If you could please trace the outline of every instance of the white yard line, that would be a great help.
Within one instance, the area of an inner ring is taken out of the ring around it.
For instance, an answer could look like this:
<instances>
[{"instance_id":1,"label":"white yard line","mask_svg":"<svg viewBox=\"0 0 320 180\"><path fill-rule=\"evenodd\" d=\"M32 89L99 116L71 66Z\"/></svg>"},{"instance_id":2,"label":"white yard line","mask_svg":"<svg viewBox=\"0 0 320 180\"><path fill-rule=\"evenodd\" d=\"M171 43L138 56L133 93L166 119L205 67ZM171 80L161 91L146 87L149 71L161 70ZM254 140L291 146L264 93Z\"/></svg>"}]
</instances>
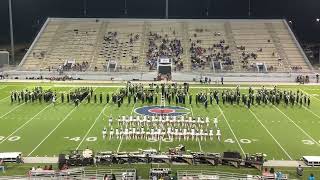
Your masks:
<instances>
[{"instance_id":1,"label":"white yard line","mask_svg":"<svg viewBox=\"0 0 320 180\"><path fill-rule=\"evenodd\" d=\"M28 157L42 144L55 130L69 117L77 108L78 107L74 107L65 117L62 121L60 121L56 127L41 141L28 155L27 157Z\"/></svg>"},{"instance_id":2,"label":"white yard line","mask_svg":"<svg viewBox=\"0 0 320 180\"><path fill-rule=\"evenodd\" d=\"M106 104L98 116L95 120L94 122L89 129L82 140L81 141L77 147L76 150L78 150L83 142L89 134L92 129L97 122L98 120L101 116L101 115L105 115L105 112L104 112L106 108L107 108L109 104ZM120 89L118 88L116 91L117 91Z\"/></svg>"},{"instance_id":3,"label":"white yard line","mask_svg":"<svg viewBox=\"0 0 320 180\"><path fill-rule=\"evenodd\" d=\"M238 140L238 139L235 134L228 121L225 115L224 114L224 113L220 107L220 105L218 105L218 107L227 124L236 141L243 155L245 155L245 152L242 147L239 141Z\"/></svg>"},{"instance_id":4,"label":"white yard line","mask_svg":"<svg viewBox=\"0 0 320 180\"><path fill-rule=\"evenodd\" d=\"M117 152L119 152L123 139L123 136L120 140L120 142L117 149ZM131 112L131 116L132 115L136 104L138 103L136 102L133 107Z\"/></svg>"},{"instance_id":5,"label":"white yard line","mask_svg":"<svg viewBox=\"0 0 320 180\"><path fill-rule=\"evenodd\" d=\"M190 105L190 109L192 117L193 117L193 115L192 104L188 104ZM188 92L187 96L188 94L188 99L190 102L190 97Z\"/></svg>"},{"instance_id":6,"label":"white yard line","mask_svg":"<svg viewBox=\"0 0 320 180\"><path fill-rule=\"evenodd\" d=\"M200 140L199 139L198 143L200 151L201 152L202 152L202 148ZM194 115L193 114L192 104L190 104L190 110L193 118ZM190 97L188 92L188 99L189 101L189 97ZM221 114L220 113L220 115L221 115Z\"/></svg>"},{"instance_id":7,"label":"white yard line","mask_svg":"<svg viewBox=\"0 0 320 180\"><path fill-rule=\"evenodd\" d=\"M17 132L30 122L36 117L49 107L52 105L51 103L44 108L31 118L18 128L9 135L4 139L0 142L0 144L1 144Z\"/></svg>"},{"instance_id":8,"label":"white yard line","mask_svg":"<svg viewBox=\"0 0 320 180\"><path fill-rule=\"evenodd\" d=\"M292 158L289 154L281 145L271 133L260 120L256 115L250 108L249 110L251 113L255 118L267 132L272 138L276 143L282 150L287 156L291 161L292 159Z\"/></svg>"},{"instance_id":9,"label":"white yard line","mask_svg":"<svg viewBox=\"0 0 320 180\"><path fill-rule=\"evenodd\" d=\"M8 96L4 98L0 99L0 102L6 99L10 98L11 95Z\"/></svg>"},{"instance_id":10,"label":"white yard line","mask_svg":"<svg viewBox=\"0 0 320 180\"><path fill-rule=\"evenodd\" d=\"M2 87L0 87L0 90L6 88L8 86L6 85Z\"/></svg>"},{"instance_id":11,"label":"white yard line","mask_svg":"<svg viewBox=\"0 0 320 180\"><path fill-rule=\"evenodd\" d=\"M12 112L16 109L23 105L27 104L25 102L21 104L20 105L15 107L5 114L0 117L0 119L4 117ZM12 95L7 96L7 97L0 100L1 101L6 99L10 97ZM69 91L70 92L73 88L70 88Z\"/></svg>"},{"instance_id":12,"label":"white yard line","mask_svg":"<svg viewBox=\"0 0 320 180\"><path fill-rule=\"evenodd\" d=\"M320 120L320 116L318 115L308 108L304 106L302 106L302 107L311 113L315 116L319 118Z\"/></svg>"},{"instance_id":13,"label":"white yard line","mask_svg":"<svg viewBox=\"0 0 320 180\"><path fill-rule=\"evenodd\" d=\"M1 119L15 110L25 104L27 103L24 103L20 104L20 105L13 108L8 112L1 116L0 119Z\"/></svg>"},{"instance_id":14,"label":"white yard line","mask_svg":"<svg viewBox=\"0 0 320 180\"><path fill-rule=\"evenodd\" d=\"M161 144L162 140L160 137L158 150L160 153L161 148Z\"/></svg>"},{"instance_id":15,"label":"white yard line","mask_svg":"<svg viewBox=\"0 0 320 180\"><path fill-rule=\"evenodd\" d=\"M320 102L320 99L317 98L311 95L305 91L301 89L299 90L301 91L305 94L306 94L311 97L315 99Z\"/></svg>"},{"instance_id":16,"label":"white yard line","mask_svg":"<svg viewBox=\"0 0 320 180\"><path fill-rule=\"evenodd\" d=\"M77 108L78 107L74 107L65 117L62 121L60 121L56 127L40 142L28 155L27 157L29 157L42 143L58 128L58 126L59 128L61 124L74 112ZM82 103L80 101L78 108ZM97 89L95 88L93 91L94 91ZM90 95L90 94L91 93L87 94Z\"/></svg>"},{"instance_id":17,"label":"white yard line","mask_svg":"<svg viewBox=\"0 0 320 180\"><path fill-rule=\"evenodd\" d=\"M194 116L193 113L192 104L190 104L190 109L192 117ZM201 153L202 151L202 149L201 144L199 139L198 143L200 151ZM188 94L188 99L190 102L189 97L190 99L189 92Z\"/></svg>"},{"instance_id":18,"label":"white yard line","mask_svg":"<svg viewBox=\"0 0 320 180\"><path fill-rule=\"evenodd\" d=\"M99 118L100 118L102 114L104 114L105 109L107 108L109 104L106 104L100 113L97 117L94 122L89 129L85 135L82 139L78 146L77 146L76 150L78 150L84 141L87 137L94 126L97 122Z\"/></svg>"},{"instance_id":19,"label":"white yard line","mask_svg":"<svg viewBox=\"0 0 320 180\"><path fill-rule=\"evenodd\" d=\"M313 138L305 131L297 124L289 117L282 111L277 107L274 105L272 106L274 107L283 115L289 120L302 132L309 138L319 146L320 145L319 142L318 142Z\"/></svg>"},{"instance_id":20,"label":"white yard line","mask_svg":"<svg viewBox=\"0 0 320 180\"><path fill-rule=\"evenodd\" d=\"M201 145L200 140L198 140L199 148L200 148L200 152L202 152L202 148Z\"/></svg>"}]
</instances>

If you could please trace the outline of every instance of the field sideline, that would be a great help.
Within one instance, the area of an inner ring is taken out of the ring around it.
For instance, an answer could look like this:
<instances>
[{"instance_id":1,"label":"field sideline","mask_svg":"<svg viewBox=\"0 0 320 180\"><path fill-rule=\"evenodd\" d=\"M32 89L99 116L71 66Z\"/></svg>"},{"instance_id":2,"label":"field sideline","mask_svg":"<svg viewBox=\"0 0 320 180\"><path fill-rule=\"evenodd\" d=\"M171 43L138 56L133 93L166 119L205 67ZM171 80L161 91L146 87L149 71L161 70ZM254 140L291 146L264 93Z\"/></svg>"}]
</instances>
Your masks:
<instances>
[{"instance_id":1,"label":"field sideline","mask_svg":"<svg viewBox=\"0 0 320 180\"><path fill-rule=\"evenodd\" d=\"M178 105L189 109L192 116L211 117L218 116L220 128L222 132L222 142L215 141L172 141L174 142L135 140L118 140L114 139L103 141L101 132L103 127L108 125L108 119L111 114L115 117L126 115L135 114L135 109L147 105L140 102L136 104L127 104L125 99L125 103L119 108L114 103L93 103L87 104L86 100L76 108L73 103L61 103L59 98L56 106L45 103L10 103L10 91L24 89L42 85L46 89L56 90L60 98L59 92L66 92L81 84L76 85L24 83L0 83L0 152L23 152L23 156L56 156L60 153L75 149L91 148L97 151L134 151L152 148L166 153L168 148L184 144L188 150L210 152L238 151L243 154L248 153L257 153L261 152L267 154L267 159L299 160L303 155L311 155L320 156L320 86L310 86L292 85L278 86L282 88L295 91L299 89L311 96L311 103L310 107L301 106L287 107L282 104L278 106L268 105L253 106L249 109L242 105L209 105L206 110L202 104ZM105 87L97 85L93 88L95 93L100 94L100 91L104 94L118 91L125 84L106 84ZM194 94L203 89L217 88L222 89L226 87L210 85L191 85L189 93ZM247 92L247 85L242 85L242 91ZM226 85L230 88L235 88L236 85Z\"/></svg>"}]
</instances>

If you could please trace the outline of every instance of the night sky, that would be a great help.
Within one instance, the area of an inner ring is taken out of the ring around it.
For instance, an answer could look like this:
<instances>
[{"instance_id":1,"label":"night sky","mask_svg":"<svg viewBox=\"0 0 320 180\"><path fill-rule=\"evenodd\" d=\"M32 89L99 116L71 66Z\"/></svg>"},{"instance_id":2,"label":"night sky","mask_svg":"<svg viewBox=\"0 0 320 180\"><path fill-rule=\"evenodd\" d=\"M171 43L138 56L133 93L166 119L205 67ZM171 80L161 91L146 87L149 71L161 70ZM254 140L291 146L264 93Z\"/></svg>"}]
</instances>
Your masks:
<instances>
[{"instance_id":1,"label":"night sky","mask_svg":"<svg viewBox=\"0 0 320 180\"><path fill-rule=\"evenodd\" d=\"M87 11L87 17L91 17L120 18L124 17L129 18L164 18L165 14L165 0L127 0L127 15L124 14L124 5L125 0L13 0L14 31L16 42L28 42L32 41L47 17L84 17L83 11L86 3ZM320 42L320 23L316 23L315 19L320 17L320 0L251 0L251 18L286 18L293 21L293 27L301 42ZM248 0L169 0L169 18L248 18ZM8 0L0 0L0 44L9 43L9 27ZM207 17L205 12L208 6L209 16Z\"/></svg>"}]
</instances>

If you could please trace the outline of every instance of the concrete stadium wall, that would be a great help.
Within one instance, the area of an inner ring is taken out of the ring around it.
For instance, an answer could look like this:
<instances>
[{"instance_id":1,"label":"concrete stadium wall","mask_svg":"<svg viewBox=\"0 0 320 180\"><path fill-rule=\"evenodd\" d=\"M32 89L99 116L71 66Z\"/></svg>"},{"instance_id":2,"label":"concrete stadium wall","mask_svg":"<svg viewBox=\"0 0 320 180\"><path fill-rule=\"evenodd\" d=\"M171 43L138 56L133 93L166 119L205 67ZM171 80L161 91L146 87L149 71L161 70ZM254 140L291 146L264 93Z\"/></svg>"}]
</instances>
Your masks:
<instances>
[{"instance_id":1,"label":"concrete stadium wall","mask_svg":"<svg viewBox=\"0 0 320 180\"><path fill-rule=\"evenodd\" d=\"M44 78L70 76L74 79L90 80L103 81L108 81L112 80L117 81L130 81L134 80L141 81L153 81L157 76L157 72L143 72L145 73L137 72L130 73L120 72L109 73L103 72L66 72L60 76L56 71L51 72L45 71L19 71L14 70L2 72L9 75L9 79L19 78L20 79L24 79L32 77L37 78L41 76ZM177 72L172 74L173 81L186 81L190 82L195 81L199 82L201 78L207 77L211 78L213 84L217 81L220 82L222 76L225 82L295 82L296 78L301 73L191 73L185 73ZM315 74L311 73L302 75L309 75L310 78L310 82L315 82Z\"/></svg>"}]
</instances>

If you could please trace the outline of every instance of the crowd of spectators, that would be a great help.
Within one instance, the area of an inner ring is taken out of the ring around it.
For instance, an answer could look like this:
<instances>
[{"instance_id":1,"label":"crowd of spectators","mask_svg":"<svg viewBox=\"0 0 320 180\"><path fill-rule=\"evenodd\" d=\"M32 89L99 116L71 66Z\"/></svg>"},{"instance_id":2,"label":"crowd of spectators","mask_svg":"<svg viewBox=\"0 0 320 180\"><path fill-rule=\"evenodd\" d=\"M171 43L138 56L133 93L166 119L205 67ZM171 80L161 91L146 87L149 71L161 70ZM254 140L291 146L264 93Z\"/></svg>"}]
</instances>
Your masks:
<instances>
[{"instance_id":1,"label":"crowd of spectators","mask_svg":"<svg viewBox=\"0 0 320 180\"><path fill-rule=\"evenodd\" d=\"M295 71L299 71L303 69L302 68L301 66L293 66L292 65L291 70Z\"/></svg>"},{"instance_id":2,"label":"crowd of spectators","mask_svg":"<svg viewBox=\"0 0 320 180\"><path fill-rule=\"evenodd\" d=\"M247 50L246 47L241 45L242 46L237 46L237 48L240 52L241 53L240 57L240 61L242 64L242 68L248 71L253 71L257 70L257 64L258 62L256 61L258 57L258 53L259 53L263 52L263 48L257 48L256 50L250 51ZM282 66L282 59L274 52L272 52L271 57L275 57L274 58L278 57L278 66ZM268 70L269 71L276 71L277 69L278 68L273 65L270 65L269 67L267 64ZM269 39L268 38L267 43L271 43L271 40Z\"/></svg>"},{"instance_id":3,"label":"crowd of spectators","mask_svg":"<svg viewBox=\"0 0 320 180\"><path fill-rule=\"evenodd\" d=\"M26 77L26 79L31 80L44 80L42 79L53 81L63 81L72 80L74 79L70 76L67 75L63 76L58 76L46 77L44 78L43 76L33 77ZM15 77L15 79L18 79L18 77Z\"/></svg>"},{"instance_id":4,"label":"crowd of spectators","mask_svg":"<svg viewBox=\"0 0 320 180\"><path fill-rule=\"evenodd\" d=\"M86 71L89 67L89 62L85 61L84 61L80 63L71 63L67 62L62 65L59 65L58 70L67 71L77 71L82 72Z\"/></svg>"},{"instance_id":5,"label":"crowd of spectators","mask_svg":"<svg viewBox=\"0 0 320 180\"><path fill-rule=\"evenodd\" d=\"M231 54L229 51L229 46L230 45L226 44L225 40L221 38L220 42L214 43L207 48L204 47L202 40L198 37L198 33L201 33L207 31L206 29L196 29L194 34L193 35L193 39L190 38L189 40L191 44L190 51L189 49L190 54L192 69L194 70L199 69L203 69L211 64L215 62L219 62L225 68L223 69L229 70L233 69L234 62L233 62L231 58ZM215 32L214 31L213 36L221 36L221 32Z\"/></svg>"},{"instance_id":6,"label":"crowd of spectators","mask_svg":"<svg viewBox=\"0 0 320 180\"><path fill-rule=\"evenodd\" d=\"M179 71L179 70L183 69L183 61L181 57L183 53L183 47L182 47L180 39L176 38L175 35L175 30L171 30L171 32L174 37L172 39L167 33L163 36L158 33L149 32L148 46L147 59L146 65L148 66L150 70L155 70L157 66L157 62L159 58L163 57L164 58L170 58L175 65L176 65L176 69L174 69Z\"/></svg>"},{"instance_id":7,"label":"crowd of spectators","mask_svg":"<svg viewBox=\"0 0 320 180\"><path fill-rule=\"evenodd\" d=\"M42 51L36 52L38 51L33 51L32 54L33 58L42 59L44 59L47 53L46 51Z\"/></svg>"},{"instance_id":8,"label":"crowd of spectators","mask_svg":"<svg viewBox=\"0 0 320 180\"><path fill-rule=\"evenodd\" d=\"M302 84L309 83L310 81L309 76L308 75L304 76L303 75L299 75L298 77L297 75L296 82Z\"/></svg>"},{"instance_id":9,"label":"crowd of spectators","mask_svg":"<svg viewBox=\"0 0 320 180\"><path fill-rule=\"evenodd\" d=\"M119 40L119 36L118 32L114 31L116 32L108 32L104 37L105 42L110 46L108 48L112 47L117 49L117 51L112 53L120 54L124 52L121 51L127 51L127 49L122 49L118 47L125 47L124 42L121 42L120 38ZM140 35L138 34L130 33L128 36L128 41L125 40L127 44L128 42L130 47L140 39ZM139 57L137 56L131 56L132 63L138 63ZM119 60L117 59L112 59L115 60ZM112 46L109 45L113 44L112 45Z\"/></svg>"}]
</instances>

